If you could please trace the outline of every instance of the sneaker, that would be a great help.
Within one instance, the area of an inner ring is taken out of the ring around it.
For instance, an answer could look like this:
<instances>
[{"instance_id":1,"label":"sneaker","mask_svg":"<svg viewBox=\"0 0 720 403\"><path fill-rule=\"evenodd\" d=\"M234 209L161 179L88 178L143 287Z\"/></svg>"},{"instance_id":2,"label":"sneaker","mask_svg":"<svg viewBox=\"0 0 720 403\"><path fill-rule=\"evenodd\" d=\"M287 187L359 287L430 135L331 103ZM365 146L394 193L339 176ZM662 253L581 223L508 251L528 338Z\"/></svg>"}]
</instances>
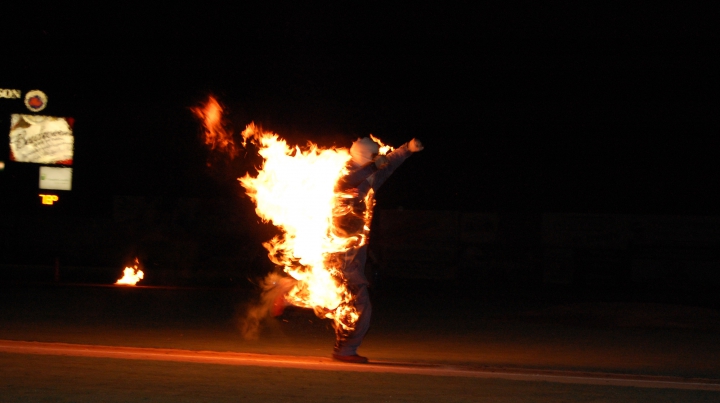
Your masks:
<instances>
[{"instance_id":1,"label":"sneaker","mask_svg":"<svg viewBox=\"0 0 720 403\"><path fill-rule=\"evenodd\" d=\"M333 354L332 357L335 360L350 363L366 363L368 362L368 358L356 354L352 355L345 355Z\"/></svg>"}]
</instances>

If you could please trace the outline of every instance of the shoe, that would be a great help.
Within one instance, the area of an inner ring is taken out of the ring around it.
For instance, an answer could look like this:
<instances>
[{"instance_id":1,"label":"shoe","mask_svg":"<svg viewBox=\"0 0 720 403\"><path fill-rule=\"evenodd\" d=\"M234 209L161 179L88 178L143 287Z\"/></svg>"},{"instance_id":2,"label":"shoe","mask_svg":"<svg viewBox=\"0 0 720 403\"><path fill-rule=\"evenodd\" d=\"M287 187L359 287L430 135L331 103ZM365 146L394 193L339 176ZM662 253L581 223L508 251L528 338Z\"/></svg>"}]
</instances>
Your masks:
<instances>
[{"instance_id":1,"label":"shoe","mask_svg":"<svg viewBox=\"0 0 720 403\"><path fill-rule=\"evenodd\" d=\"M350 363L366 363L368 362L368 358L356 354L352 355L345 355L333 354L332 357L335 360Z\"/></svg>"}]
</instances>

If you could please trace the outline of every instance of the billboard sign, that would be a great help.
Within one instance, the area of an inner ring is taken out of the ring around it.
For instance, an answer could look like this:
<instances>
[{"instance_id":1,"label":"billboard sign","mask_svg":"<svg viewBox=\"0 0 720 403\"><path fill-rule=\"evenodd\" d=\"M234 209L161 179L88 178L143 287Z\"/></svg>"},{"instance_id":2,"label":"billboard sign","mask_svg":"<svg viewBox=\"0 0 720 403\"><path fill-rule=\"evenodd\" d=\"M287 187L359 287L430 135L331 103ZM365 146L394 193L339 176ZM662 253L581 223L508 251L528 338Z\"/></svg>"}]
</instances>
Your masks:
<instances>
[{"instance_id":1,"label":"billboard sign","mask_svg":"<svg viewBox=\"0 0 720 403\"><path fill-rule=\"evenodd\" d=\"M11 114L10 136L10 161L46 164L72 165L74 148L73 123L72 118L17 114Z\"/></svg>"}]
</instances>

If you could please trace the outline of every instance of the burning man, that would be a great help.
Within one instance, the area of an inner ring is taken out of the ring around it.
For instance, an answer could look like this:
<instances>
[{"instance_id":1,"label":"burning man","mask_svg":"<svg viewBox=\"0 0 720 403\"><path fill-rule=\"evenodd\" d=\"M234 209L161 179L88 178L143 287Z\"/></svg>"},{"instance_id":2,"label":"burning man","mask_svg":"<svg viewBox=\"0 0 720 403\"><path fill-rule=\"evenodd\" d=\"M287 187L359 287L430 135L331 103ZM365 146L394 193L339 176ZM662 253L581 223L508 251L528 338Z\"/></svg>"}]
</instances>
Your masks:
<instances>
[{"instance_id":1,"label":"burning man","mask_svg":"<svg viewBox=\"0 0 720 403\"><path fill-rule=\"evenodd\" d=\"M337 182L335 190L340 199L333 212L333 233L340 239L350 239L350 247L343 252L335 253L327 257L328 266L340 268L345 284L354 297L353 304L358 316L353 328L349 331L344 326L336 326L336 342L332 356L336 360L355 363L366 363L368 359L357 354L357 350L369 328L371 313L371 305L367 287L369 283L364 274L375 193L395 170L413 153L424 149L420 140L414 139L386 155L379 155L380 145L371 139L366 137L354 142L350 150L351 157L347 165L348 173ZM271 316L279 316L290 303L286 298L287 294L297 283L295 279L282 276L270 276L264 298L269 304Z\"/></svg>"},{"instance_id":2,"label":"burning man","mask_svg":"<svg viewBox=\"0 0 720 403\"><path fill-rule=\"evenodd\" d=\"M412 153L420 151L424 148L419 140L413 139L385 156L379 156L379 145L369 138L365 137L354 142L350 150L351 159L348 163L349 173L338 182L338 188L345 196L342 208L336 213L334 229L340 237L355 237L355 246L338 257L343 260L342 271L348 287L356 298L354 304L359 316L354 328L350 333L337 328L333 358L340 361L359 363L368 362L367 358L357 354L357 349L369 328L371 313L371 305L367 287L369 283L365 276L364 271L367 255L370 223L374 204L374 194L388 178Z\"/></svg>"}]
</instances>

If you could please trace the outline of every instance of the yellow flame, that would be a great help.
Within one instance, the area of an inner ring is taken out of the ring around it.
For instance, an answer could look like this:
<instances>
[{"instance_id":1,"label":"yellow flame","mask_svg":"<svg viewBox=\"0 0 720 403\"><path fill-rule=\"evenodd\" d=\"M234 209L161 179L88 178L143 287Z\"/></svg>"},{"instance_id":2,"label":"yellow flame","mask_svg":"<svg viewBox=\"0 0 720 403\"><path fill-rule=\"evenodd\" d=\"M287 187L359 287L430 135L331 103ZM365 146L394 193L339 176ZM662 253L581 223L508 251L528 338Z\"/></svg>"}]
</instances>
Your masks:
<instances>
[{"instance_id":1,"label":"yellow flame","mask_svg":"<svg viewBox=\"0 0 720 403\"><path fill-rule=\"evenodd\" d=\"M314 309L318 316L333 319L335 325L351 330L358 316L352 304L353 297L344 284L338 255L348 249L354 240L337 236L332 230L333 214L337 207L339 196L335 190L338 179L347 172L345 167L350 157L348 149L321 149L311 142L306 149L289 147L277 134L264 132L251 123L242 133L243 138L256 144L264 161L256 177L247 175L239 179L246 192L255 203L258 216L283 230L283 234L264 244L272 261L298 281L286 299L294 305Z\"/></svg>"},{"instance_id":2,"label":"yellow flame","mask_svg":"<svg viewBox=\"0 0 720 403\"><path fill-rule=\"evenodd\" d=\"M285 298L290 304L313 309L319 317L332 319L335 328L343 331L352 330L359 316L353 304L354 297L347 287L342 273L346 252L365 243L372 215L372 190L365 198L367 210L361 219L364 223L358 231L347 232L335 225L335 221L351 213L345 199L358 196L336 191L337 181L348 172L346 166L351 157L347 148L322 149L311 143L304 148L290 146L276 134L263 131L252 123L241 132L243 148L250 142L256 146L263 161L256 176L247 175L238 179L256 206L256 213L264 222L270 222L281 230L280 235L262 245L269 251L269 258L295 280L294 285ZM204 121L206 145L227 153L232 157L236 155L237 150L231 134L224 128L221 105L211 96L207 103L199 108L193 108L193 112ZM394 150L371 135L372 139L380 144L380 155Z\"/></svg>"},{"instance_id":3,"label":"yellow flame","mask_svg":"<svg viewBox=\"0 0 720 403\"><path fill-rule=\"evenodd\" d=\"M122 279L117 280L115 284L122 285L136 285L138 281L144 278L144 272L138 269L139 263L136 257L134 267L126 267L124 270Z\"/></svg>"},{"instance_id":4,"label":"yellow flame","mask_svg":"<svg viewBox=\"0 0 720 403\"><path fill-rule=\"evenodd\" d=\"M387 145L383 144L383 142L378 138L371 134L368 136L375 142L379 144L379 155L385 155L393 151L394 147Z\"/></svg>"}]
</instances>

